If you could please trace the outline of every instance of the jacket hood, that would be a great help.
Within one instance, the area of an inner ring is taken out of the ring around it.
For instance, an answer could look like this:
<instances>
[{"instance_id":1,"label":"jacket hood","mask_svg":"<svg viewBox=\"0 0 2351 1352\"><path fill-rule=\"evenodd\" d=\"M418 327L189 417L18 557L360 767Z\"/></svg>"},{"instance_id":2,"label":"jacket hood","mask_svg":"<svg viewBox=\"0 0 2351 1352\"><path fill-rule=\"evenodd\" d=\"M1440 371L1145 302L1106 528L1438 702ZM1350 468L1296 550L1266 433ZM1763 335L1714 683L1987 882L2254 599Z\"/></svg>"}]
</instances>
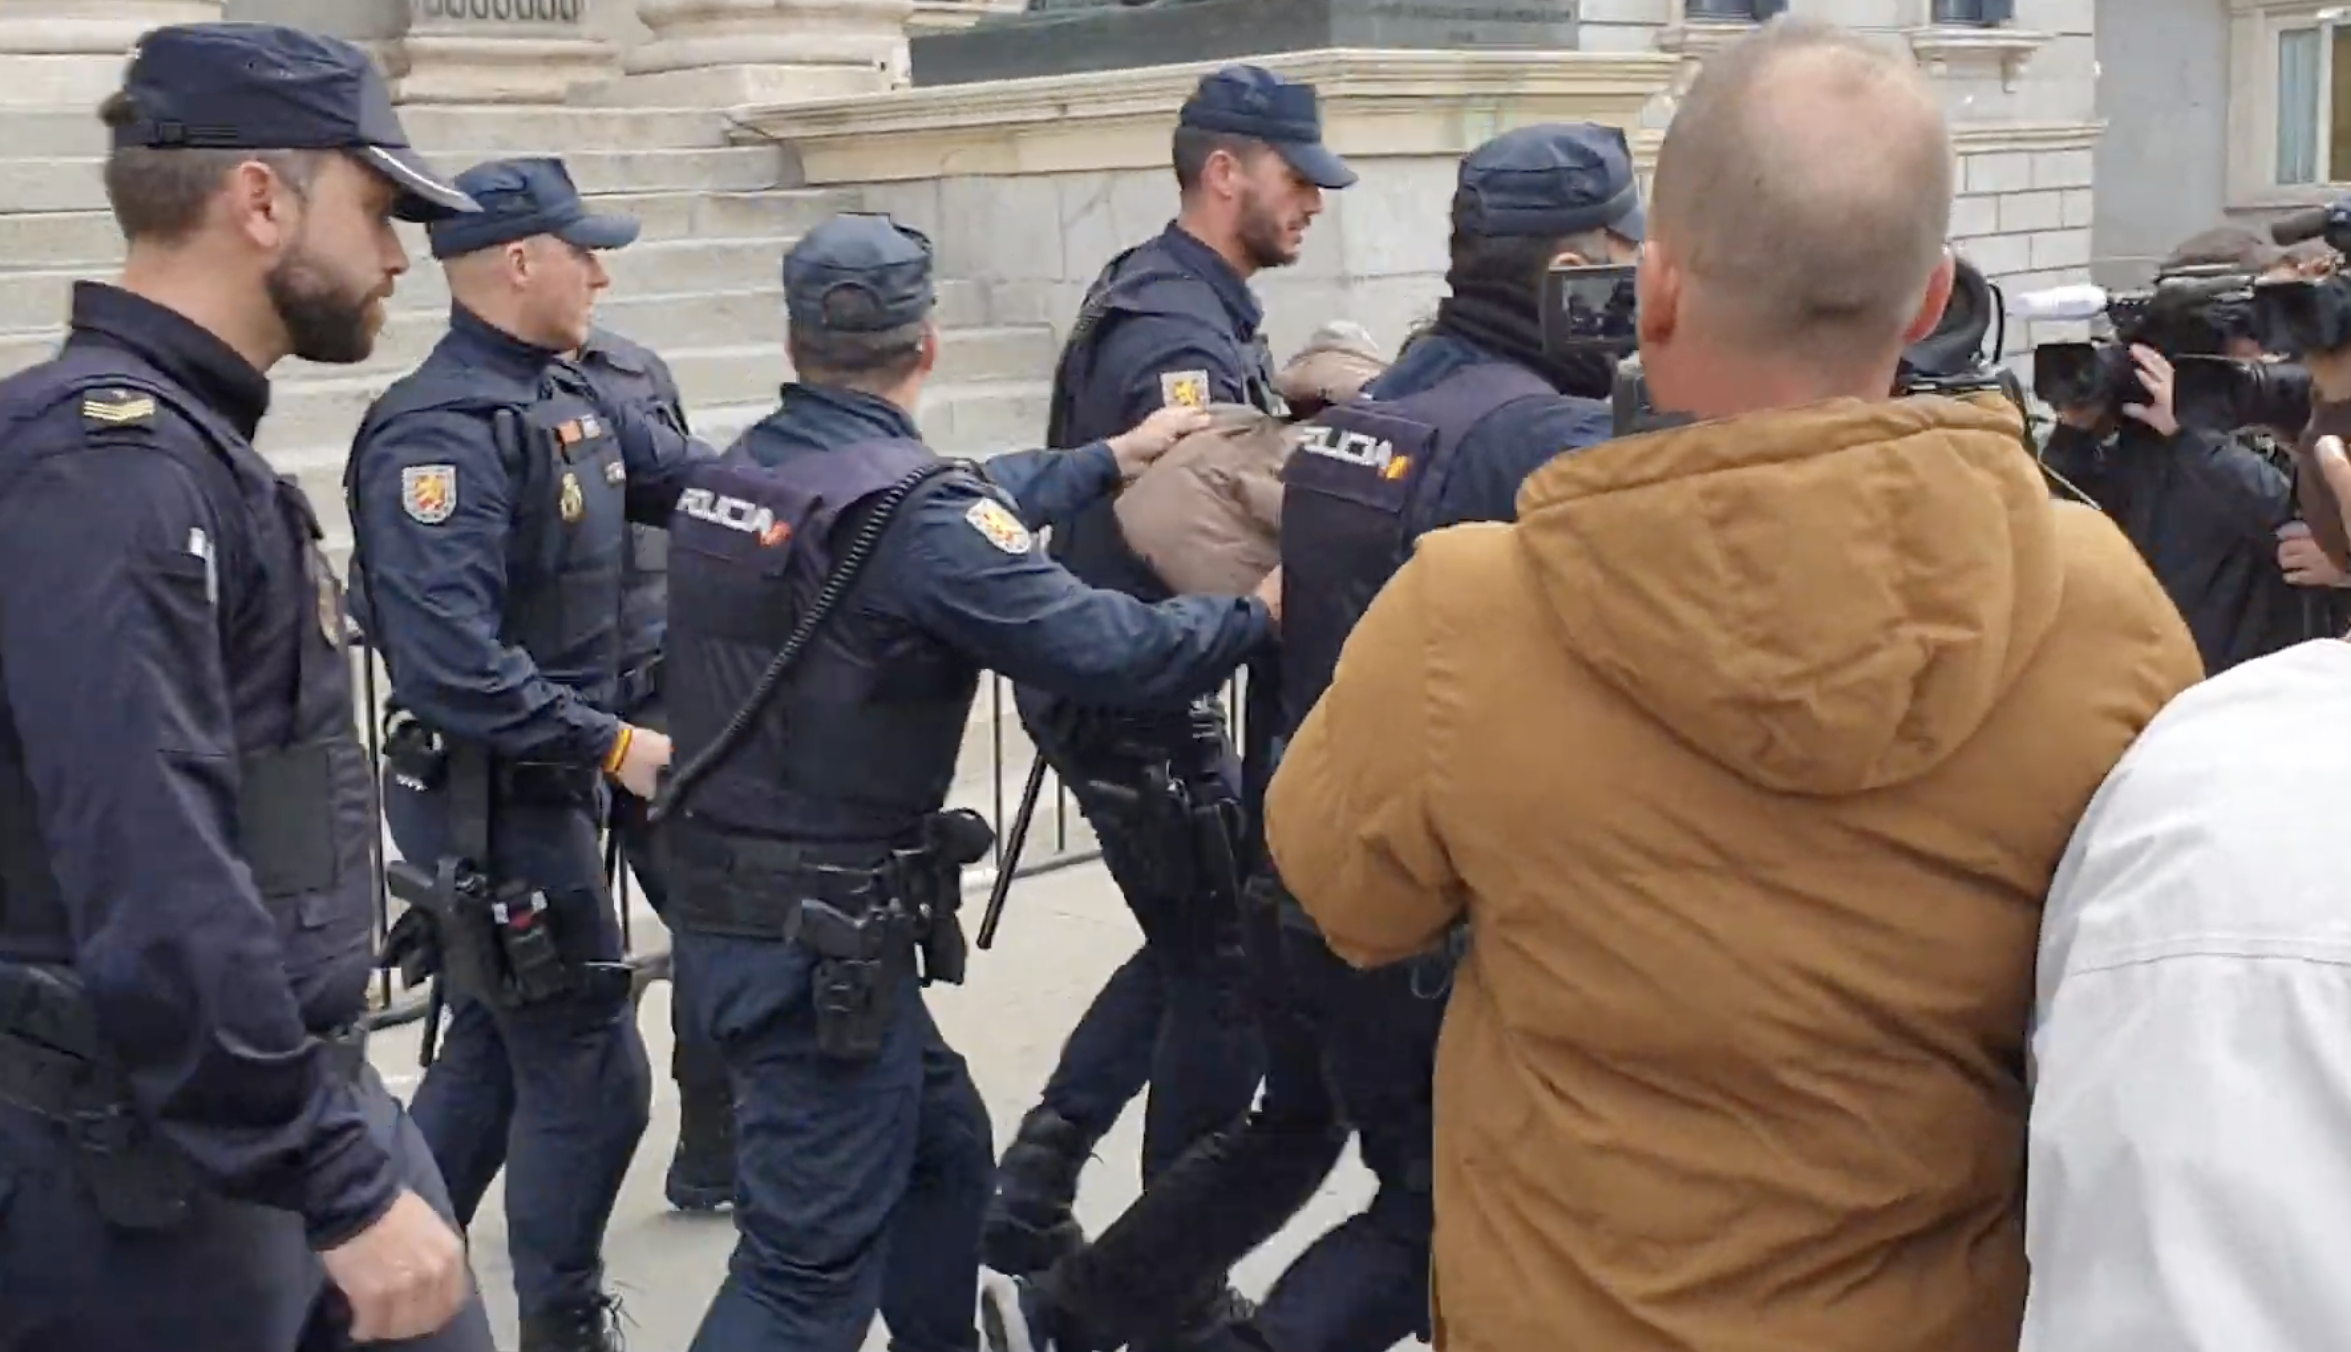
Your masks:
<instances>
[{"instance_id":1,"label":"jacket hood","mask_svg":"<svg viewBox=\"0 0 2351 1352\"><path fill-rule=\"evenodd\" d=\"M1928 397L1881 402L1844 400L1662 431L1555 458L1522 489L1518 534L1571 651L1659 722L1743 779L1777 791L1840 796L1902 783L1933 770L1976 733L2055 623L2063 572L2047 488L2022 443L2015 411Z\"/></svg>"}]
</instances>

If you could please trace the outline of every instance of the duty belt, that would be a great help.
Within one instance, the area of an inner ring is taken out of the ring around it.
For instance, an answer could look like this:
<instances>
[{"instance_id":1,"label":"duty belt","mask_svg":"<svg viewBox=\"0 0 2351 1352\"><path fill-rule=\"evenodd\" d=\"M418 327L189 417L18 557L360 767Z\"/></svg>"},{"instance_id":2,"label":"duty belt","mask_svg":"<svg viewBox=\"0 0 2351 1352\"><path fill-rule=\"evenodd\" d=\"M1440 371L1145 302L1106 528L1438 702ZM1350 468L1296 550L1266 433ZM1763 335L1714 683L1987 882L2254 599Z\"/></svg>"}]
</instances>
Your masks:
<instances>
[{"instance_id":1,"label":"duty belt","mask_svg":"<svg viewBox=\"0 0 2351 1352\"><path fill-rule=\"evenodd\" d=\"M672 899L672 922L681 928L727 937L781 941L798 932L800 903L819 901L857 917L901 894L906 863L925 857L920 849L896 849L886 844L808 844L715 832L681 820L669 826L664 844L681 883Z\"/></svg>"},{"instance_id":2,"label":"duty belt","mask_svg":"<svg viewBox=\"0 0 2351 1352\"><path fill-rule=\"evenodd\" d=\"M0 1101L53 1121L81 1127L126 1117L132 1111L120 1073L101 1063L59 1050L0 1028ZM357 1026L320 1036L333 1077L355 1083L367 1063L367 1033Z\"/></svg>"}]
</instances>

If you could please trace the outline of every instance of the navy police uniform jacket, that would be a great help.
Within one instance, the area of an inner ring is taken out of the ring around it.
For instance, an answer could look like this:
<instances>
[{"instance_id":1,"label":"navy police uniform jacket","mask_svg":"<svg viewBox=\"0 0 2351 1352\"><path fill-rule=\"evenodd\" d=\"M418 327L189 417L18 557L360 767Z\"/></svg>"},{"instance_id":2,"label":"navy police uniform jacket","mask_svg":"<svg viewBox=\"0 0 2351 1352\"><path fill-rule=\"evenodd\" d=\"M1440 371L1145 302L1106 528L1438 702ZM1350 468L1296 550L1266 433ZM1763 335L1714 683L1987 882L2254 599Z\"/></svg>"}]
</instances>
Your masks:
<instances>
[{"instance_id":1,"label":"navy police uniform jacket","mask_svg":"<svg viewBox=\"0 0 2351 1352\"><path fill-rule=\"evenodd\" d=\"M1117 435L1169 405L1203 407L1212 402L1248 404L1280 415L1287 410L1274 390L1270 354L1261 331L1263 311L1246 282L1219 254L1172 223L1162 234L1114 258L1094 281L1058 365L1047 442L1062 447ZM1065 519L1055 517L1053 555L1083 580L1153 600L1169 594L1152 569L1124 543L1110 500L1103 497Z\"/></svg>"},{"instance_id":2,"label":"navy police uniform jacket","mask_svg":"<svg viewBox=\"0 0 2351 1352\"><path fill-rule=\"evenodd\" d=\"M376 808L370 767L355 735L342 603L310 506L249 444L270 397L267 379L216 337L176 313L114 288L84 282L74 292L70 334L58 358L0 383L0 659L5 695L0 767L0 962L71 966L140 1112L224 1196L302 1215L314 1247L332 1247L373 1223L395 1199L398 1179L383 1149L370 1142L351 1081L315 1035L349 1026L362 1012L371 959Z\"/></svg>"},{"instance_id":3,"label":"navy police uniform jacket","mask_svg":"<svg viewBox=\"0 0 2351 1352\"><path fill-rule=\"evenodd\" d=\"M1603 402L1559 394L1544 377L1449 333L1429 332L1411 344L1395 365L1368 385L1359 399L1319 413L1286 467L1281 533L1285 632L1280 658L1281 726L1295 729L1329 682L1346 637L1423 533L1464 522L1515 520L1516 498L1525 478L1557 454L1591 445L1611 436L1611 409Z\"/></svg>"},{"instance_id":4,"label":"navy police uniform jacket","mask_svg":"<svg viewBox=\"0 0 2351 1352\"><path fill-rule=\"evenodd\" d=\"M633 524L629 551L624 554L621 646L624 687L618 709L624 716L654 695L652 666L660 651L666 607L667 536L664 526ZM668 424L681 438L691 434L683 397L670 368L656 353L619 335L598 328L578 357L601 402Z\"/></svg>"},{"instance_id":5,"label":"navy police uniform jacket","mask_svg":"<svg viewBox=\"0 0 2351 1352\"><path fill-rule=\"evenodd\" d=\"M600 400L583 372L561 354L523 342L457 307L449 331L423 364L381 396L362 422L346 477L359 546L354 591L363 626L386 661L396 702L443 735L479 744L502 760L594 766L618 736L622 651L620 611L629 522L665 524L695 450L676 428Z\"/></svg>"},{"instance_id":6,"label":"navy police uniform jacket","mask_svg":"<svg viewBox=\"0 0 2351 1352\"><path fill-rule=\"evenodd\" d=\"M864 569L736 755L718 764L684 816L723 832L852 844L902 841L945 802L980 671L1109 705L1177 703L1214 688L1244 656L1270 638L1270 617L1256 600L1188 598L1153 605L1083 584L1045 555L1033 530L1114 484L1118 474L1106 447L998 455L981 470L942 462L920 444L912 419L893 403L852 390L787 385L780 410L748 431L718 464L699 468L673 522L671 615L666 661L673 729L681 764L708 747L751 694L772 656L809 608L830 568L871 521L885 491L917 471L932 469L876 534Z\"/></svg>"}]
</instances>

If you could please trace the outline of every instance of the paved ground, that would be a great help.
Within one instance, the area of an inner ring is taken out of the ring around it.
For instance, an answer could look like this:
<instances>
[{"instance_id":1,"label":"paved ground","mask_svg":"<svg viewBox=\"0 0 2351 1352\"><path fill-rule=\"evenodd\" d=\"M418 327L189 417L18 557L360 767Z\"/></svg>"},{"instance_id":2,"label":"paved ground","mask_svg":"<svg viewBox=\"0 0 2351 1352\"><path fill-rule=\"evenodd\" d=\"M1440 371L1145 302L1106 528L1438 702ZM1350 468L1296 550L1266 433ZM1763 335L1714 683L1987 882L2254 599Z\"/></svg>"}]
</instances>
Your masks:
<instances>
[{"instance_id":1,"label":"paved ground","mask_svg":"<svg viewBox=\"0 0 2351 1352\"><path fill-rule=\"evenodd\" d=\"M1138 941L1132 923L1100 867L1088 865L1024 881L1014 890L1007 920L994 951L974 955L971 980L963 989L933 991L933 1005L951 1040L971 1063L1002 1143L1049 1073L1062 1040L1102 982ZM669 1080L668 987L656 986L646 996L640 1018L657 1073L653 1117L615 1217L606 1248L610 1273L635 1325L630 1334L631 1352L685 1352L734 1240L727 1217L684 1217L670 1211L660 1196L662 1178L675 1138L677 1101ZM1306 1214L1235 1274L1242 1290L1258 1295L1307 1242L1364 1203L1370 1192L1370 1178L1350 1156ZM1136 1190L1140 1113L1130 1112L1088 1173L1079 1208L1089 1228L1098 1229L1130 1201ZM472 1231L475 1259L503 1345L512 1346L515 1326L503 1218L494 1194ZM414 1030L399 1030L378 1039L375 1061L403 1096L415 1079ZM885 1335L878 1327L866 1347L884 1349Z\"/></svg>"}]
</instances>

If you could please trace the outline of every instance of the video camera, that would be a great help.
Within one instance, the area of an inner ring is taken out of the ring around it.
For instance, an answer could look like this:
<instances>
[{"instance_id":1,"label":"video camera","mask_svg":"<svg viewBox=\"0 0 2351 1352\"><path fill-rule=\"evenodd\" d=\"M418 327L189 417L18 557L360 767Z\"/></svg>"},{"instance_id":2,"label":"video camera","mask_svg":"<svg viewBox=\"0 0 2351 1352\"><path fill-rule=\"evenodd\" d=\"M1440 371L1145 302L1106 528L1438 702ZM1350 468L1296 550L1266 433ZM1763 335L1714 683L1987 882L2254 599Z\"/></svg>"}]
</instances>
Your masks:
<instances>
[{"instance_id":1,"label":"video camera","mask_svg":"<svg viewBox=\"0 0 2351 1352\"><path fill-rule=\"evenodd\" d=\"M2109 339L2039 343L2033 353L2033 393L2057 410L2094 408L2119 418L2124 408L2152 403L2129 347L2142 343L2165 354L2174 370L2173 413L2182 425L2223 433L2249 426L2299 427L2308 418L2310 383L2306 370L2291 365L2233 359L2222 353L2232 339L2248 336L2268 351L2296 351L2289 311L2307 309L2306 298L2284 295L2289 284L2263 283L2241 268L2219 264L2178 268L2159 275L2150 288L2112 293L2093 285L2075 285L2018 297L2017 314L2045 320L2103 319L2112 331Z\"/></svg>"},{"instance_id":2,"label":"video camera","mask_svg":"<svg viewBox=\"0 0 2351 1352\"><path fill-rule=\"evenodd\" d=\"M1617 361L1613 394L1614 434L1620 437L1687 423L1688 416L1658 411L1651 402L1638 355L1636 269L1631 265L1553 267L1545 274L1542 334L1546 351L1556 356L1579 351L1604 353ZM1897 372L1894 397L1935 394L1955 397L1997 391L2022 407L2022 391L2014 377L1995 365L1986 352L1998 353L2005 340L1999 289L1968 261L1957 259L1951 297L1934 331L1906 350Z\"/></svg>"},{"instance_id":3,"label":"video camera","mask_svg":"<svg viewBox=\"0 0 2351 1352\"><path fill-rule=\"evenodd\" d=\"M2266 347L2298 357L2313 353L2331 353L2351 346L2351 280L2339 274L2316 280L2300 279L2265 283L2257 289L2256 308ZM2327 206L2290 215L2271 224L2272 241L2285 248L2318 238L2338 253L2351 256L2351 198L2342 198Z\"/></svg>"}]
</instances>

